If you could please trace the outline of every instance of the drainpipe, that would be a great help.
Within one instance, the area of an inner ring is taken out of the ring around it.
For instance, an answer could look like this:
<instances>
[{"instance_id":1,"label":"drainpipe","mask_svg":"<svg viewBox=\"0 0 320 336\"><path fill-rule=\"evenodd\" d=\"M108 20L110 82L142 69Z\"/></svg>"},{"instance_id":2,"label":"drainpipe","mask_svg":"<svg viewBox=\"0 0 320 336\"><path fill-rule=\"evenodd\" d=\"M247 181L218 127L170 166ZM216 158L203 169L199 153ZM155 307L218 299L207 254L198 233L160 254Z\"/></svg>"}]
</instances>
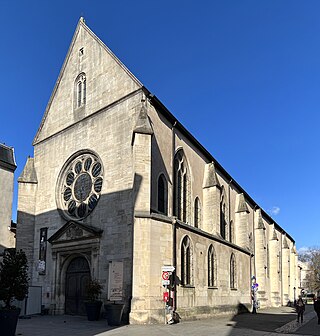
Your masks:
<instances>
[{"instance_id":1,"label":"drainpipe","mask_svg":"<svg viewBox=\"0 0 320 336\"><path fill-rule=\"evenodd\" d=\"M175 269L174 271L174 275L173 296L173 310L175 311L177 307L177 296L176 283L177 271L176 266L177 262L177 253L176 248L177 234L176 229L177 231L176 225L177 221L175 216L173 216L172 225L172 260L173 258L172 263ZM175 203L174 196L174 192L175 172L174 167L175 145L175 127L177 122L175 121L172 126L172 216L175 212L174 207Z\"/></svg>"},{"instance_id":2,"label":"drainpipe","mask_svg":"<svg viewBox=\"0 0 320 336\"><path fill-rule=\"evenodd\" d=\"M253 237L252 235L253 247L253 254L255 257L255 224L254 226L255 212L256 208L258 208L257 204L256 206L255 204L253 211L253 231L252 233ZM254 258L254 271L256 277L256 261Z\"/></svg>"},{"instance_id":3,"label":"drainpipe","mask_svg":"<svg viewBox=\"0 0 320 336\"><path fill-rule=\"evenodd\" d=\"M177 230L176 226L177 220L176 222L176 217L173 217L172 225L173 233L173 265L175 269L174 272L173 292L173 309L175 312L177 305L177 298L176 293L177 295L176 286L176 263L177 257L176 248L177 234L176 230Z\"/></svg>"}]
</instances>

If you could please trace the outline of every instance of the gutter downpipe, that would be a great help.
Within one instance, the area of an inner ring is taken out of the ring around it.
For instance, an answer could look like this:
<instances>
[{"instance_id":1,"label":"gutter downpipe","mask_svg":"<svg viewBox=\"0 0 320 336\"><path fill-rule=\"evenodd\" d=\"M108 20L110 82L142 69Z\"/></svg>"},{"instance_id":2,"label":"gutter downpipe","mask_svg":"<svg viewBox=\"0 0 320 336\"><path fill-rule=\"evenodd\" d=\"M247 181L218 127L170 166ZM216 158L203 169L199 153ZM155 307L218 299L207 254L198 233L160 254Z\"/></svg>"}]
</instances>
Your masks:
<instances>
[{"instance_id":1,"label":"gutter downpipe","mask_svg":"<svg viewBox=\"0 0 320 336\"><path fill-rule=\"evenodd\" d=\"M173 298L173 311L175 311L177 307L177 297L176 282L177 272L176 268L177 260L177 253L176 249L177 233L176 231L177 229L176 225L177 221L176 216L172 216L172 235L173 233L172 242L172 263L175 269L174 272ZM175 205L174 194L175 171L174 167L175 147L175 127L177 123L176 121L175 121L172 126L172 214L175 214L174 205Z\"/></svg>"},{"instance_id":2,"label":"gutter downpipe","mask_svg":"<svg viewBox=\"0 0 320 336\"><path fill-rule=\"evenodd\" d=\"M257 205L255 205L253 209L253 225L252 240L253 250L254 251L250 250L250 293L251 303L253 304L252 296L251 294L252 276L254 275L256 280L257 276L256 275L256 268L254 256L255 256L255 230L254 226L255 210L257 207ZM254 274L252 274L252 273L252 268L254 272Z\"/></svg>"},{"instance_id":3,"label":"gutter downpipe","mask_svg":"<svg viewBox=\"0 0 320 336\"><path fill-rule=\"evenodd\" d=\"M255 211L258 207L259 206L255 205L253 211L253 234L252 232L253 236L253 256L255 256L255 220L254 222L255 218ZM256 263L254 258L254 271L256 277Z\"/></svg>"}]
</instances>

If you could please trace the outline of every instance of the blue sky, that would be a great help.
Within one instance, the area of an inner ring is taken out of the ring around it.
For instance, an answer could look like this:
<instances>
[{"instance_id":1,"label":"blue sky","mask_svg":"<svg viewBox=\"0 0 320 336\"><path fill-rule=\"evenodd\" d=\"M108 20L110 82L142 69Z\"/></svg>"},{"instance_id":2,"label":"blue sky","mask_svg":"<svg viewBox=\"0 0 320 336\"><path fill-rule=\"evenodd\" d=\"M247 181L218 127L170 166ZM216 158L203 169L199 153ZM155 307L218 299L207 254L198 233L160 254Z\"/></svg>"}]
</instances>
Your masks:
<instances>
[{"instance_id":1,"label":"blue sky","mask_svg":"<svg viewBox=\"0 0 320 336\"><path fill-rule=\"evenodd\" d=\"M79 18L83 14L87 24L149 90L154 93L179 120L208 150L265 211L295 239L298 248L319 245L320 228L318 218L320 181L317 177L320 170L319 146L320 102L320 1L270 0L212 0L198 1L178 0L146 1L114 0L22 1L0 0L1 68L0 95L1 99L0 142L14 147L18 167L15 174L15 189L13 219L16 219L17 193L17 180L29 155L33 156L32 143L66 54Z\"/></svg>"}]
</instances>

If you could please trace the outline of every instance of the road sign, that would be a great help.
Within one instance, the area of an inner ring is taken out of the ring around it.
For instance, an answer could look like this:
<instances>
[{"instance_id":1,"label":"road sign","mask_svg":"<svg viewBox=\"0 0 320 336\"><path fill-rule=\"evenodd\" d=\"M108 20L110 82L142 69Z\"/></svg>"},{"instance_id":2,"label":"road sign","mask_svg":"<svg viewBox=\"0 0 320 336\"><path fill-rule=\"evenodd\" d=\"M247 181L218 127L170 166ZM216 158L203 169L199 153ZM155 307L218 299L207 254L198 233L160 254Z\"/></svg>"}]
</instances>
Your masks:
<instances>
[{"instance_id":1,"label":"road sign","mask_svg":"<svg viewBox=\"0 0 320 336\"><path fill-rule=\"evenodd\" d=\"M175 269L175 267L173 266L163 266L162 269L163 272L173 272Z\"/></svg>"},{"instance_id":2,"label":"road sign","mask_svg":"<svg viewBox=\"0 0 320 336\"><path fill-rule=\"evenodd\" d=\"M167 286L170 285L170 280L162 280L162 284L163 286Z\"/></svg>"},{"instance_id":3,"label":"road sign","mask_svg":"<svg viewBox=\"0 0 320 336\"><path fill-rule=\"evenodd\" d=\"M163 295L163 300L164 302L168 302L169 300L169 293L168 292L164 292Z\"/></svg>"},{"instance_id":4,"label":"road sign","mask_svg":"<svg viewBox=\"0 0 320 336\"><path fill-rule=\"evenodd\" d=\"M162 275L162 279L164 280L168 280L169 278L169 272L167 271L163 271Z\"/></svg>"}]
</instances>

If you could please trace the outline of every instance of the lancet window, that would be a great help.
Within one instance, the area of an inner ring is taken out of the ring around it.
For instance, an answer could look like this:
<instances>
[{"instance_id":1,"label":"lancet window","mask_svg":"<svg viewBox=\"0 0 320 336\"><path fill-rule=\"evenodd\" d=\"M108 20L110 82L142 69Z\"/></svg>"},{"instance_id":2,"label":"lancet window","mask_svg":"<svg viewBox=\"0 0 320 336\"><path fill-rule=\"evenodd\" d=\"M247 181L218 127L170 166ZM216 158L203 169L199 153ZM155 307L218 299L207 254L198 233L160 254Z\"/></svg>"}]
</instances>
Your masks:
<instances>
[{"instance_id":1,"label":"lancet window","mask_svg":"<svg viewBox=\"0 0 320 336\"><path fill-rule=\"evenodd\" d=\"M187 285L192 285L192 248L191 244L190 239L188 236L184 237L184 238L182 242L181 249L181 279L182 285L189 286Z\"/></svg>"},{"instance_id":2,"label":"lancet window","mask_svg":"<svg viewBox=\"0 0 320 336\"><path fill-rule=\"evenodd\" d=\"M211 244L208 251L208 286L211 287L216 287L217 285L217 262L215 250L213 246Z\"/></svg>"},{"instance_id":3,"label":"lancet window","mask_svg":"<svg viewBox=\"0 0 320 336\"><path fill-rule=\"evenodd\" d=\"M180 220L186 223L190 222L190 180L187 165L186 159L184 155L183 150L179 150L175 155L174 166L175 175L174 176L174 215Z\"/></svg>"},{"instance_id":4,"label":"lancet window","mask_svg":"<svg viewBox=\"0 0 320 336\"><path fill-rule=\"evenodd\" d=\"M167 200L168 196L167 187L167 181L164 175L162 174L161 174L158 179L158 210L159 212L164 214L167 215Z\"/></svg>"},{"instance_id":5,"label":"lancet window","mask_svg":"<svg viewBox=\"0 0 320 336\"><path fill-rule=\"evenodd\" d=\"M81 73L77 78L75 82L75 108L79 108L85 105L86 103L86 77L84 73Z\"/></svg>"},{"instance_id":6,"label":"lancet window","mask_svg":"<svg viewBox=\"0 0 320 336\"><path fill-rule=\"evenodd\" d=\"M237 284L236 283L236 261L235 256L232 252L230 260L230 287L231 289L235 289Z\"/></svg>"}]
</instances>

